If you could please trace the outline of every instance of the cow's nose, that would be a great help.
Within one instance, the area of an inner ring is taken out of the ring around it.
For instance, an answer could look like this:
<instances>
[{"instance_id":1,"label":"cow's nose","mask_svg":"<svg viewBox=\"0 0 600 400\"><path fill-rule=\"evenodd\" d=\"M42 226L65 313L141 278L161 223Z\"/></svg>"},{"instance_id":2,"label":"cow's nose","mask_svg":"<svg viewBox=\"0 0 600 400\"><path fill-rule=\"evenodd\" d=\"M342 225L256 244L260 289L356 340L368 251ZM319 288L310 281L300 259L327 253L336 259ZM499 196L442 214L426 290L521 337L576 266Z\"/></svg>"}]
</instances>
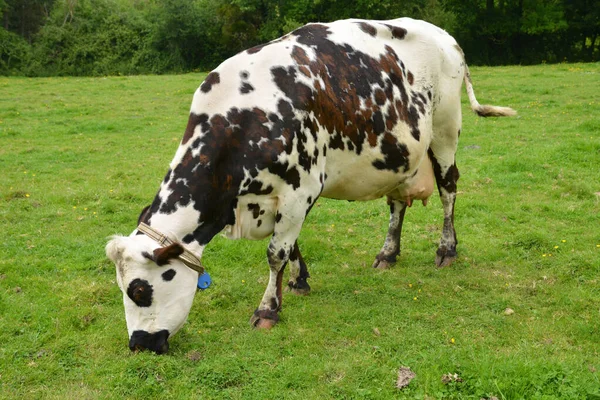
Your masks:
<instances>
[{"instance_id":1,"label":"cow's nose","mask_svg":"<svg viewBox=\"0 0 600 400\"><path fill-rule=\"evenodd\" d=\"M130 346L129 346L131 351L144 351L145 349L146 348L142 345L138 343L132 345L130 342Z\"/></svg>"},{"instance_id":2,"label":"cow's nose","mask_svg":"<svg viewBox=\"0 0 600 400\"><path fill-rule=\"evenodd\" d=\"M138 330L133 332L129 342L129 348L133 351L142 351L148 349L158 354L162 354L167 352L169 348L168 339L169 334L168 330L163 330L153 333L149 333L145 331Z\"/></svg>"}]
</instances>

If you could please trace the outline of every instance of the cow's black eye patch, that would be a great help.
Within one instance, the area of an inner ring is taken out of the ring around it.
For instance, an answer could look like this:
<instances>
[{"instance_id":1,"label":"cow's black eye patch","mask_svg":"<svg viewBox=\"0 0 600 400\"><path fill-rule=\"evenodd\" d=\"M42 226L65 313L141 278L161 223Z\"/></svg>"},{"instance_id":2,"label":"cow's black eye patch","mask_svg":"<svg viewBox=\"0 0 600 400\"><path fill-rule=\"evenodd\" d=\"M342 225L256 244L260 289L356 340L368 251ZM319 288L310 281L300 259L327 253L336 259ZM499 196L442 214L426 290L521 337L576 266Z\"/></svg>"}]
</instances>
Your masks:
<instances>
[{"instance_id":1,"label":"cow's black eye patch","mask_svg":"<svg viewBox=\"0 0 600 400\"><path fill-rule=\"evenodd\" d=\"M152 300L153 288L148 281L137 278L132 280L127 289L127 295L134 303L140 307L148 307L152 304Z\"/></svg>"},{"instance_id":2,"label":"cow's black eye patch","mask_svg":"<svg viewBox=\"0 0 600 400\"><path fill-rule=\"evenodd\" d=\"M172 269L170 269L163 273L162 274L162 279L165 281L171 281L174 277L176 275L176 271Z\"/></svg>"}]
</instances>

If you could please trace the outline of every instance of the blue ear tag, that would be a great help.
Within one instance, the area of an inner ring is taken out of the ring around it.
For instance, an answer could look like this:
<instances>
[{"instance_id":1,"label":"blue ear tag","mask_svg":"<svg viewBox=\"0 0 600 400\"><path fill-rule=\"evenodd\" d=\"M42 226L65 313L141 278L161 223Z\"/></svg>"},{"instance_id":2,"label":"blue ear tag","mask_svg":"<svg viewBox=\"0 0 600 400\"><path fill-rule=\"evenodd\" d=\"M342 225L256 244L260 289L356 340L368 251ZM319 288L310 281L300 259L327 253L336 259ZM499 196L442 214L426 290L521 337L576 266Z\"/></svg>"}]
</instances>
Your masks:
<instances>
[{"instance_id":1,"label":"blue ear tag","mask_svg":"<svg viewBox=\"0 0 600 400\"><path fill-rule=\"evenodd\" d=\"M210 275L206 272L203 273L203 274L198 277L198 281L197 285L198 289L204 290L208 288L211 284L211 280Z\"/></svg>"}]
</instances>

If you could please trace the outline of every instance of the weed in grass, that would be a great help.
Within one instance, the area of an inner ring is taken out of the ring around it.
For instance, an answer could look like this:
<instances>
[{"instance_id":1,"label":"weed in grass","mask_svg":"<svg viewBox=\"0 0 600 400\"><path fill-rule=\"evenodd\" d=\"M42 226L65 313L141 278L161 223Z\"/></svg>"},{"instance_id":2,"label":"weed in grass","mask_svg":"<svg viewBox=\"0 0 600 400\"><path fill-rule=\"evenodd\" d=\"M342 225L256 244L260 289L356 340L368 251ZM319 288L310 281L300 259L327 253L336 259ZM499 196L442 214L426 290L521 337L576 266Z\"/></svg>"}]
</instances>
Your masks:
<instances>
[{"instance_id":1,"label":"weed in grass","mask_svg":"<svg viewBox=\"0 0 600 400\"><path fill-rule=\"evenodd\" d=\"M600 360L598 304L600 297L600 201L597 81L599 64L560 65L531 67L471 68L481 102L510 105L520 112L516 119L480 120L464 104L464 121L457 158L461 176L456 211L459 257L453 267L439 270L433 267L442 216L440 201L433 199L428 207L413 206L407 213L403 235L403 251L395 268L378 272L369 268L386 232L388 216L385 201L347 203L320 199L309 215L299 240L311 273L312 295L300 298L285 293L281 323L269 333L252 330L247 321L263 293L267 278L265 242L228 241L218 236L207 248L203 260L215 282L210 289L198 293L188 322L171 343L171 352L164 356L129 352L121 294L115 283L114 269L102 251L108 236L133 230L140 210L151 201L184 132L191 96L205 75L46 79L0 78L0 118L0 228L0 398L259 398L407 398L590 399L600 397ZM401 366L409 367L417 376L401 391L394 386ZM441 378L449 373L461 378L444 383Z\"/></svg>"}]
</instances>

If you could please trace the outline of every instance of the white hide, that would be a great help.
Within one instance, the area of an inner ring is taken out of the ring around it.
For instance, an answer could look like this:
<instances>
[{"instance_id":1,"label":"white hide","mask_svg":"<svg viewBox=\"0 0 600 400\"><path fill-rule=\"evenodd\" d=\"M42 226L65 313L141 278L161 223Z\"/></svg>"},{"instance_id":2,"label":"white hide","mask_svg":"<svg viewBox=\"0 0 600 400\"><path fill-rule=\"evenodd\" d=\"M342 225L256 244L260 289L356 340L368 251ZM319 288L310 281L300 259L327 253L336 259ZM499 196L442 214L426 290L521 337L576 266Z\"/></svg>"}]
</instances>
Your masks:
<instances>
[{"instance_id":1,"label":"white hide","mask_svg":"<svg viewBox=\"0 0 600 400\"><path fill-rule=\"evenodd\" d=\"M228 225L224 231L228 239L238 239L243 238L253 240L261 240L272 234L275 226L275 219L277 211L278 199L273 197L249 195L243 197L239 200L235 211L236 223L233 225ZM247 209L249 204L257 204L262 213L256 218L251 210Z\"/></svg>"}]
</instances>

